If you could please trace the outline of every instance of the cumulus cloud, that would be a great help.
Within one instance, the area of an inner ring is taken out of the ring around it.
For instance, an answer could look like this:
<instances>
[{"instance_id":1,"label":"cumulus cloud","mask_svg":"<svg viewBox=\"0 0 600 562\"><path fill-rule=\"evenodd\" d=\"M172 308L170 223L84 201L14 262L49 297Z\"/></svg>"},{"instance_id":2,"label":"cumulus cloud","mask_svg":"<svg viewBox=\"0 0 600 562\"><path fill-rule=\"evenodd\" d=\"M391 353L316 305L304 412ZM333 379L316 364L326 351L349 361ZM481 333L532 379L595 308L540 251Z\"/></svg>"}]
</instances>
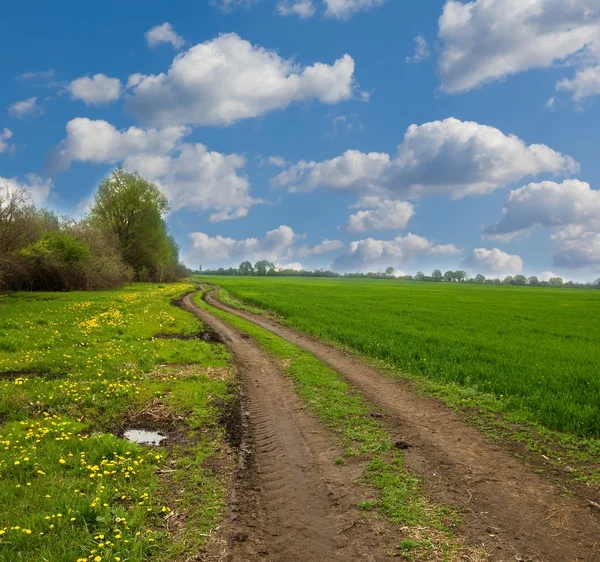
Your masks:
<instances>
[{"instance_id":1,"label":"cumulus cloud","mask_svg":"<svg viewBox=\"0 0 600 562\"><path fill-rule=\"evenodd\" d=\"M562 277L562 276L551 271L544 271L537 276L539 281L546 281L546 282L553 278L558 277Z\"/></svg>"},{"instance_id":2,"label":"cumulus cloud","mask_svg":"<svg viewBox=\"0 0 600 562\"><path fill-rule=\"evenodd\" d=\"M92 77L81 77L74 80L69 83L66 89L70 92L72 98L80 100L87 104L99 105L108 103L121 98L122 88L121 81L117 78L111 78L103 74L97 74Z\"/></svg>"},{"instance_id":3,"label":"cumulus cloud","mask_svg":"<svg viewBox=\"0 0 600 562\"><path fill-rule=\"evenodd\" d=\"M588 97L600 94L600 65L578 70L573 79L563 79L557 83L557 90L572 92L573 99L578 102Z\"/></svg>"},{"instance_id":4,"label":"cumulus cloud","mask_svg":"<svg viewBox=\"0 0 600 562\"><path fill-rule=\"evenodd\" d=\"M465 265L475 272L491 275L512 275L520 273L523 268L523 261L520 256L508 254L497 248L490 249L480 248L476 248L464 261Z\"/></svg>"},{"instance_id":5,"label":"cumulus cloud","mask_svg":"<svg viewBox=\"0 0 600 562\"><path fill-rule=\"evenodd\" d=\"M447 0L439 21L439 36L443 44L439 65L439 72L444 90L450 93L463 92L495 80L531 69L551 67L558 62L576 62L596 56L600 34L600 8L596 0L476 0L466 3L456 0Z\"/></svg>"},{"instance_id":6,"label":"cumulus cloud","mask_svg":"<svg viewBox=\"0 0 600 562\"><path fill-rule=\"evenodd\" d=\"M399 200L391 200L375 198L369 209L361 210L356 213L351 215L345 226L346 230L351 233L378 230L400 230L405 228L415 212L414 207L411 203Z\"/></svg>"},{"instance_id":7,"label":"cumulus cloud","mask_svg":"<svg viewBox=\"0 0 600 562\"><path fill-rule=\"evenodd\" d=\"M428 59L431 55L428 43L422 35L418 35L418 36L414 38L415 46L415 51L414 55L405 57L406 63L418 63Z\"/></svg>"},{"instance_id":8,"label":"cumulus cloud","mask_svg":"<svg viewBox=\"0 0 600 562\"><path fill-rule=\"evenodd\" d=\"M334 240L324 239L321 243L311 247L305 245L299 248L296 253L299 258L305 258L311 256L319 255L331 252L343 248L344 245L342 241L338 240Z\"/></svg>"},{"instance_id":9,"label":"cumulus cloud","mask_svg":"<svg viewBox=\"0 0 600 562\"><path fill-rule=\"evenodd\" d=\"M560 184L550 181L538 183L531 183L518 189L511 191L505 200L503 211L504 217L502 221L484 230L484 234L490 237L502 237L515 236L536 227L556 227L577 226L600 233L600 192L592 189L588 183L577 180L566 180Z\"/></svg>"},{"instance_id":10,"label":"cumulus cloud","mask_svg":"<svg viewBox=\"0 0 600 562\"><path fill-rule=\"evenodd\" d=\"M351 242L347 251L333 261L332 266L337 271L364 271L374 268L391 266L396 267L411 261L421 256L451 256L459 254L462 250L451 244L438 246L423 237L410 233L405 236L399 236L392 240L378 240L371 238Z\"/></svg>"},{"instance_id":11,"label":"cumulus cloud","mask_svg":"<svg viewBox=\"0 0 600 562\"><path fill-rule=\"evenodd\" d=\"M51 153L51 169L58 171L65 169L73 162L88 162L114 164L122 162L126 169L136 171L162 188L169 197L174 211L183 208L214 212L209 218L213 222L244 217L251 206L259 202L250 195L251 186L244 173L245 159L237 154L224 154L209 151L205 145L198 143L185 143L181 141L190 131L186 126L172 126L161 129L145 129L133 127L120 131L107 121L95 121L85 118L76 118L67 123L67 136Z\"/></svg>"},{"instance_id":12,"label":"cumulus cloud","mask_svg":"<svg viewBox=\"0 0 600 562\"><path fill-rule=\"evenodd\" d=\"M224 34L210 41L196 45L176 57L167 73L152 75L135 74L129 77L128 86L131 92L127 105L128 109L142 120L154 126L181 124L208 125L229 125L239 120L259 116L271 111L284 108L293 102L315 99L330 105L351 98L354 93L354 60L346 54L330 65L318 62L311 66L301 67L292 61L281 58L276 52L256 46L234 34Z\"/></svg>"},{"instance_id":13,"label":"cumulus cloud","mask_svg":"<svg viewBox=\"0 0 600 562\"><path fill-rule=\"evenodd\" d=\"M543 173L564 174L579 170L574 160L542 144L528 144L514 135L506 135L498 129L473 122L464 122L454 118L409 127L395 157L382 153L365 153L351 149L339 157L321 162L301 161L283 171L272 180L275 185L286 186L292 190L310 190L321 187L331 190L362 194L383 193L392 195L417 196L448 194L455 198L476 194L485 194L527 176L535 176Z\"/></svg>"},{"instance_id":14,"label":"cumulus cloud","mask_svg":"<svg viewBox=\"0 0 600 562\"><path fill-rule=\"evenodd\" d=\"M277 5L277 10L280 16L290 16L294 15L304 19L312 17L315 13L316 9L312 0L280 0Z\"/></svg>"},{"instance_id":15,"label":"cumulus cloud","mask_svg":"<svg viewBox=\"0 0 600 562\"><path fill-rule=\"evenodd\" d=\"M37 204L43 204L48 198L53 188L53 183L51 179L43 179L39 176L35 174L27 174L24 181L20 181L17 177L9 178L0 177L0 192L9 193L16 191L23 190L30 196L32 201Z\"/></svg>"},{"instance_id":16,"label":"cumulus cloud","mask_svg":"<svg viewBox=\"0 0 600 562\"><path fill-rule=\"evenodd\" d=\"M174 27L168 22L153 27L144 34L149 47L153 48L163 43L169 43L176 48L181 48L185 42L183 38L175 32Z\"/></svg>"},{"instance_id":17,"label":"cumulus cloud","mask_svg":"<svg viewBox=\"0 0 600 562\"><path fill-rule=\"evenodd\" d=\"M1 133L0 131L0 154L9 150L12 145L7 142L11 139L13 135L12 131L5 127Z\"/></svg>"},{"instance_id":18,"label":"cumulus cloud","mask_svg":"<svg viewBox=\"0 0 600 562\"><path fill-rule=\"evenodd\" d=\"M288 260L293 256L292 246L300 238L288 225L282 225L277 228L267 232L263 239L251 238L239 240L227 237L217 236L213 237L201 232L193 232L189 234L192 244L188 257L192 263L205 262L211 263L243 261L248 260L252 262L263 259L273 262Z\"/></svg>"},{"instance_id":19,"label":"cumulus cloud","mask_svg":"<svg viewBox=\"0 0 600 562\"><path fill-rule=\"evenodd\" d=\"M548 228L552 230L551 238L554 243L552 255L554 265L558 267L573 268L582 268L600 263L600 191L592 189L588 183L577 180L567 180L559 184L551 181L529 184L521 188L511 191L505 201L503 210L504 218L497 224L484 229L484 236L504 240L509 239L537 228Z\"/></svg>"},{"instance_id":20,"label":"cumulus cloud","mask_svg":"<svg viewBox=\"0 0 600 562\"><path fill-rule=\"evenodd\" d=\"M276 270L281 271L286 270L301 271L305 270L304 266L301 263L297 262L291 262L293 263L281 264L275 264L275 266Z\"/></svg>"},{"instance_id":21,"label":"cumulus cloud","mask_svg":"<svg viewBox=\"0 0 600 562\"><path fill-rule=\"evenodd\" d=\"M326 7L326 15L332 17L340 19L347 19L356 13L362 11L366 11L382 5L387 0L324 0Z\"/></svg>"},{"instance_id":22,"label":"cumulus cloud","mask_svg":"<svg viewBox=\"0 0 600 562\"><path fill-rule=\"evenodd\" d=\"M16 102L9 106L8 111L11 116L18 118L30 117L34 117L43 114L43 109L37 102L37 97L32 97L27 99Z\"/></svg>"}]
</instances>

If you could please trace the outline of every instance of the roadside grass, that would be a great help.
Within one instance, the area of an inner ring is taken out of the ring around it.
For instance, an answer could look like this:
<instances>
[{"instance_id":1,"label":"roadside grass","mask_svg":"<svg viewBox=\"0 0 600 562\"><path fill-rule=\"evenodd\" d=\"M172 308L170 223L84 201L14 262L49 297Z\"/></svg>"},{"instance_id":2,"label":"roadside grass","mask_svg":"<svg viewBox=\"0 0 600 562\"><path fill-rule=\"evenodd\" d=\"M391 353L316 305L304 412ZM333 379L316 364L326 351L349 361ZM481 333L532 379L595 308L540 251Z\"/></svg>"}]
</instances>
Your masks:
<instances>
[{"instance_id":1,"label":"roadside grass","mask_svg":"<svg viewBox=\"0 0 600 562\"><path fill-rule=\"evenodd\" d=\"M139 283L119 291L56 293L18 293L0 298L0 375L0 500L0 560L50 560L58 562L172 560L198 553L223 514L227 460L219 406L233 400L235 391L227 348L197 340L157 339L152 336L167 333L191 334L203 329L194 317L170 305L173 299L194 288L189 283L164 286ZM127 428L153 429L168 437L163 447L142 446L120 438Z\"/></svg>"},{"instance_id":2,"label":"roadside grass","mask_svg":"<svg viewBox=\"0 0 600 562\"><path fill-rule=\"evenodd\" d=\"M441 399L493 438L522 450L534 464L551 464L564 467L577 480L593 487L600 487L600 381L596 368L600 361L600 335L590 327L600 321L600 292L527 288L364 280L334 280L218 278L220 301L228 292L231 307L243 301L259 311L271 307L284 318L284 323L356 354L389 376L412 380L420 391Z\"/></svg>"},{"instance_id":3,"label":"roadside grass","mask_svg":"<svg viewBox=\"0 0 600 562\"><path fill-rule=\"evenodd\" d=\"M386 431L371 415L375 408L367 403L360 393L347 383L333 370L309 353L261 328L239 317L216 309L202 300L203 291L194 297L195 303L239 330L253 337L255 341L279 362L285 374L292 379L298 394L307 405L337 436L345 448L344 458L340 457L332 461L337 465L343 465L346 459L355 458L368 462L362 478L362 484L379 492L379 501L365 500L356 507L365 512L377 509L392 521L400 525L403 536L428 547L420 549L416 547L407 558L413 560L455 560L462 548L451 529L458 521L458 515L447 508L430 502L421 488L420 481L404 470L402 454L394 448ZM434 545L439 556L431 556L429 544ZM403 555L400 548L397 554Z\"/></svg>"}]
</instances>

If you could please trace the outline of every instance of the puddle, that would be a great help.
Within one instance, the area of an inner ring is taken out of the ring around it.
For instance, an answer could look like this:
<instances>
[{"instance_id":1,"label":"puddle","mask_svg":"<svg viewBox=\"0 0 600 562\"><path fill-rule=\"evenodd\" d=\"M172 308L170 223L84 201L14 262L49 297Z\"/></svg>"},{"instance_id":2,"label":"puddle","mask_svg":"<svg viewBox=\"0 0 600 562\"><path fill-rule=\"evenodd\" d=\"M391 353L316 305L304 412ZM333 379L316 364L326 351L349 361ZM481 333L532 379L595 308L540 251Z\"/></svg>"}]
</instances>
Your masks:
<instances>
[{"instance_id":1,"label":"puddle","mask_svg":"<svg viewBox=\"0 0 600 562\"><path fill-rule=\"evenodd\" d=\"M139 444L150 445L158 445L164 440L168 438L158 432L136 429L124 431L124 437L130 441L135 442Z\"/></svg>"}]
</instances>

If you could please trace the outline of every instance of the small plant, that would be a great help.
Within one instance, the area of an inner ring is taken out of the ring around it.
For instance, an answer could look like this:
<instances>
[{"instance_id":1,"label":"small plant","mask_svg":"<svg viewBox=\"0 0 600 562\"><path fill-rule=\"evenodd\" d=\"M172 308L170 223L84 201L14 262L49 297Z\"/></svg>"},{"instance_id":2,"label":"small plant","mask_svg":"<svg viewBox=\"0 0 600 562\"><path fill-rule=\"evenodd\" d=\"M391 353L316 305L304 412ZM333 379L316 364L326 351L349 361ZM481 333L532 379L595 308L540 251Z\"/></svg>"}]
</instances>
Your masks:
<instances>
[{"instance_id":1,"label":"small plant","mask_svg":"<svg viewBox=\"0 0 600 562\"><path fill-rule=\"evenodd\" d=\"M360 502L358 506L360 510L365 511L372 511L376 506L377 502L375 501L362 501L364 502Z\"/></svg>"},{"instance_id":2,"label":"small plant","mask_svg":"<svg viewBox=\"0 0 600 562\"><path fill-rule=\"evenodd\" d=\"M336 458L335 463L337 465L343 465L345 462L344 458L341 457L337 457L339 458Z\"/></svg>"}]
</instances>

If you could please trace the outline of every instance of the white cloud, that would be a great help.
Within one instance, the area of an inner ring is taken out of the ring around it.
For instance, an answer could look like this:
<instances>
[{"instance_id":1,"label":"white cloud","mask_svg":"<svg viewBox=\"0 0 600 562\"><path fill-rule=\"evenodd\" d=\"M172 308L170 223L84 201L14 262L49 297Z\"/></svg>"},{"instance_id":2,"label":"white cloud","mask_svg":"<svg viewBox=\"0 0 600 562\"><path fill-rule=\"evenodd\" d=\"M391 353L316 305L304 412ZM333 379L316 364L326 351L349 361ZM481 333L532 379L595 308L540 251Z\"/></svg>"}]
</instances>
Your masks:
<instances>
[{"instance_id":1,"label":"white cloud","mask_svg":"<svg viewBox=\"0 0 600 562\"><path fill-rule=\"evenodd\" d=\"M320 162L301 161L285 170L272 180L275 185L286 186L292 190L310 190L320 186L330 190L364 194L383 193L395 196L420 196L449 193L454 199L475 194L485 194L525 177L548 173L558 174L578 171L578 164L571 158L563 155L542 144L528 144L514 135L506 135L498 129L473 122L464 122L454 118L409 127L395 157L382 153L365 153L351 150L336 158Z\"/></svg>"},{"instance_id":2,"label":"white cloud","mask_svg":"<svg viewBox=\"0 0 600 562\"><path fill-rule=\"evenodd\" d=\"M414 207L411 203L399 200L382 200L376 199L371 206L372 208L365 210L361 210L356 213L351 215L345 227L348 232L360 232L391 229L400 230L405 228L415 212Z\"/></svg>"},{"instance_id":3,"label":"white cloud","mask_svg":"<svg viewBox=\"0 0 600 562\"><path fill-rule=\"evenodd\" d=\"M544 271L537 276L539 281L546 281L546 282L553 278L559 277L563 277L562 276L551 271Z\"/></svg>"},{"instance_id":4,"label":"white cloud","mask_svg":"<svg viewBox=\"0 0 600 562\"><path fill-rule=\"evenodd\" d=\"M549 67L564 61L573 62L595 56L600 38L600 8L596 0L476 0L465 3L455 0L448 0L439 21L439 36L443 43L443 48L439 62L439 70L444 90L451 93L466 91L488 82L531 69Z\"/></svg>"},{"instance_id":5,"label":"white cloud","mask_svg":"<svg viewBox=\"0 0 600 562\"><path fill-rule=\"evenodd\" d=\"M440 246L436 246L424 237L410 233L405 236L399 236L392 240L387 241L370 238L350 243L348 251L336 258L332 264L333 270L344 271L363 271L374 268L391 266L395 267L414 260L420 256L450 256L458 254L462 251L452 244Z\"/></svg>"},{"instance_id":6,"label":"white cloud","mask_svg":"<svg viewBox=\"0 0 600 562\"><path fill-rule=\"evenodd\" d=\"M185 126L173 126L160 129L143 129L135 127L120 131L106 121L95 121L85 118L76 118L67 123L67 137L54 149L52 166L54 170L66 169L73 161L114 164L122 162L126 169L138 171L143 176L161 187L169 197L174 210L185 208L192 210L214 211L209 220L216 222L242 217L246 215L250 206L259 202L250 196L250 184L246 176L239 173L245 166L245 158L236 154L224 154L208 151L207 147L199 143L183 143L182 139L191 131Z\"/></svg>"},{"instance_id":7,"label":"white cloud","mask_svg":"<svg viewBox=\"0 0 600 562\"><path fill-rule=\"evenodd\" d=\"M464 261L465 265L475 272L491 275L512 275L520 273L523 268L523 261L520 256L508 254L497 248L490 249L480 248L476 248Z\"/></svg>"},{"instance_id":8,"label":"white cloud","mask_svg":"<svg viewBox=\"0 0 600 562\"><path fill-rule=\"evenodd\" d=\"M299 258L305 258L310 256L319 255L341 249L344 245L342 241L338 240L334 240L325 239L321 243L311 247L305 245L298 249L295 253Z\"/></svg>"},{"instance_id":9,"label":"white cloud","mask_svg":"<svg viewBox=\"0 0 600 562\"><path fill-rule=\"evenodd\" d=\"M315 12L315 7L312 0L279 0L277 7L278 13L283 16L289 16L294 15L303 18L309 18L313 16Z\"/></svg>"},{"instance_id":10,"label":"white cloud","mask_svg":"<svg viewBox=\"0 0 600 562\"><path fill-rule=\"evenodd\" d=\"M415 52L413 56L407 56L405 60L407 64L414 63L418 63L428 59L431 55L428 44L426 40L422 35L418 35L418 36L414 38L415 46Z\"/></svg>"},{"instance_id":11,"label":"white cloud","mask_svg":"<svg viewBox=\"0 0 600 562\"><path fill-rule=\"evenodd\" d=\"M222 10L222 11L227 12L237 9L245 9L250 7L261 2L263 0L210 0L210 4Z\"/></svg>"},{"instance_id":12,"label":"white cloud","mask_svg":"<svg viewBox=\"0 0 600 562\"><path fill-rule=\"evenodd\" d=\"M30 196L32 201L37 204L43 203L48 199L53 187L53 182L49 179L44 180L36 174L27 174L25 177L25 181L19 181L17 177L9 178L0 177L0 190L10 193L19 190L23 190Z\"/></svg>"},{"instance_id":13,"label":"white cloud","mask_svg":"<svg viewBox=\"0 0 600 562\"><path fill-rule=\"evenodd\" d=\"M195 45L175 58L168 72L157 75L133 74L129 79L128 86L132 92L127 105L128 109L141 119L153 125L163 126L168 124L227 125L239 120L259 116L276 109L281 109L296 101L315 99L330 105L351 98L354 93L354 60L346 54L331 65L319 63L306 67L301 67L292 61L281 58L276 52L256 46L234 34L226 34L204 43Z\"/></svg>"},{"instance_id":14,"label":"white cloud","mask_svg":"<svg viewBox=\"0 0 600 562\"><path fill-rule=\"evenodd\" d=\"M588 183L577 180L566 180L560 184L550 181L538 183L531 183L518 189L511 191L505 200L503 209L504 219L497 224L484 230L484 234L490 237L498 236L504 238L517 235L536 227L557 227L578 226L590 231L600 232L600 192L592 189Z\"/></svg>"},{"instance_id":15,"label":"white cloud","mask_svg":"<svg viewBox=\"0 0 600 562\"><path fill-rule=\"evenodd\" d=\"M5 127L1 133L0 131L0 154L9 150L13 146L6 141L11 139L13 135L12 131Z\"/></svg>"},{"instance_id":16,"label":"white cloud","mask_svg":"<svg viewBox=\"0 0 600 562\"><path fill-rule=\"evenodd\" d=\"M189 130L182 126L173 126L160 129L143 129L136 127L131 127L123 131L119 131L111 124L102 120L91 120L87 118L74 118L66 124L67 137L55 148L53 167L59 170L68 168L73 161L115 164L129 157L141 154L154 156L165 155L175 148L184 136L189 134Z\"/></svg>"},{"instance_id":17,"label":"white cloud","mask_svg":"<svg viewBox=\"0 0 600 562\"><path fill-rule=\"evenodd\" d=\"M34 117L43 113L43 109L37 102L37 97L32 97L30 98L16 102L9 106L8 111L10 115L17 118Z\"/></svg>"},{"instance_id":18,"label":"white cloud","mask_svg":"<svg viewBox=\"0 0 600 562\"><path fill-rule=\"evenodd\" d=\"M600 65L596 66L588 67L577 71L572 80L564 79L557 83L557 91L568 91L573 93L573 100L579 101L591 96L600 94Z\"/></svg>"},{"instance_id":19,"label":"white cloud","mask_svg":"<svg viewBox=\"0 0 600 562\"><path fill-rule=\"evenodd\" d=\"M387 0L324 0L326 7L326 15L341 19L347 19L357 12L364 11L377 7L383 4Z\"/></svg>"},{"instance_id":20,"label":"white cloud","mask_svg":"<svg viewBox=\"0 0 600 562\"><path fill-rule=\"evenodd\" d=\"M153 48L162 43L169 43L176 48L181 48L185 42L181 36L177 34L169 22L164 23L153 27L145 33L145 37L148 44L151 48Z\"/></svg>"},{"instance_id":21,"label":"white cloud","mask_svg":"<svg viewBox=\"0 0 600 562\"><path fill-rule=\"evenodd\" d=\"M301 271L305 270L304 266L301 263L297 262L291 262L293 263L281 264L275 264L275 266L276 270L281 271L286 270Z\"/></svg>"},{"instance_id":22,"label":"white cloud","mask_svg":"<svg viewBox=\"0 0 600 562\"><path fill-rule=\"evenodd\" d=\"M493 226L484 229L484 236L505 240L534 229L543 227L552 229L551 239L555 242L552 254L554 266L569 268L581 268L600 263L600 192L592 189L588 183L577 180L566 180L560 184L548 181L539 183L532 183L516 190L511 191L504 203L503 220Z\"/></svg>"},{"instance_id":23,"label":"white cloud","mask_svg":"<svg viewBox=\"0 0 600 562\"><path fill-rule=\"evenodd\" d=\"M122 86L119 78L110 78L103 74L97 74L92 77L81 77L72 81L68 84L67 89L70 93L72 98L80 100L88 104L105 104L120 98L122 91Z\"/></svg>"},{"instance_id":24,"label":"white cloud","mask_svg":"<svg viewBox=\"0 0 600 562\"><path fill-rule=\"evenodd\" d=\"M193 232L189 234L192 244L186 259L188 263L211 263L242 261L248 260L252 262L263 259L273 262L289 260L293 253L292 246L299 238L289 226L282 225L277 228L267 232L263 239L253 238L238 240L231 238L219 236L212 237L204 233L198 232Z\"/></svg>"},{"instance_id":25,"label":"white cloud","mask_svg":"<svg viewBox=\"0 0 600 562\"><path fill-rule=\"evenodd\" d=\"M49 70L34 72L26 72L21 74L17 76L17 79L22 80L38 80L50 81L54 79L55 75L55 71L52 69L47 69Z\"/></svg>"}]
</instances>

